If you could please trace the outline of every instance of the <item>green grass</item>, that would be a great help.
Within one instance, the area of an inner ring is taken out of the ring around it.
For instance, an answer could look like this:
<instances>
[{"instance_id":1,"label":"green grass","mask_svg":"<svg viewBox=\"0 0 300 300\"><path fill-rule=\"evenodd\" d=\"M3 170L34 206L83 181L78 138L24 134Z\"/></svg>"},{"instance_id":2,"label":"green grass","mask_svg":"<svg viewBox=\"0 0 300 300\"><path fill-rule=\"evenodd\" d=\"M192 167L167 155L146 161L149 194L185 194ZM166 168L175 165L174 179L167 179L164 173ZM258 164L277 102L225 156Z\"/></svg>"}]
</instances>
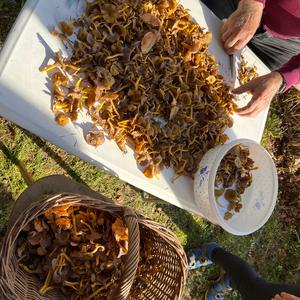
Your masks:
<instances>
[{"instance_id":1,"label":"green grass","mask_svg":"<svg viewBox=\"0 0 300 300\"><path fill-rule=\"evenodd\" d=\"M84 183L96 191L101 193L117 202L134 208L138 210L169 228L176 234L186 251L198 246L205 241L217 241L227 249L252 264L262 277L268 280L295 283L300 281L300 246L299 237L294 228L285 228L280 221L279 212L275 212L270 220L263 229L247 237L236 237L225 232L220 228L211 224L204 220L185 211L170 205L162 203L157 203L154 197L141 191L97 168L69 154L55 146L38 138L2 119L0 119L0 132L1 140L9 149L12 156L22 161L27 170L34 180L53 174L62 174ZM26 188L26 184L16 166L0 151L0 231L4 232L5 225L14 201L22 191ZM191 272L188 279L185 299L202 299L206 288L219 276L220 270L216 267L209 267L204 270ZM227 299L239 299L238 295L232 294Z\"/></svg>"},{"instance_id":2,"label":"green grass","mask_svg":"<svg viewBox=\"0 0 300 300\"><path fill-rule=\"evenodd\" d=\"M283 137L282 126L282 120L280 117L277 106L277 102L275 100L270 108L266 124L266 128L263 135L261 143L270 151L272 151L272 141L275 139L280 139Z\"/></svg>"},{"instance_id":3,"label":"green grass","mask_svg":"<svg viewBox=\"0 0 300 300\"><path fill-rule=\"evenodd\" d=\"M187 252L205 241L217 241L227 249L251 263L263 278L268 280L293 283L300 283L300 244L299 235L294 228L287 228L280 222L280 208L279 206L267 224L260 230L254 234L244 237L236 237L225 232L219 227L213 225L202 219L176 207L160 202L152 196L139 190L101 170L69 154L55 146L0 118L0 141L9 149L10 157L14 160L18 159L22 162L31 177L36 180L45 176L55 174L61 174L83 183L98 192L121 204L130 206L138 210L169 228L174 232ZM0 151L0 235L4 234L7 221L14 202L27 185L15 164ZM204 299L205 290L220 275L220 269L216 267L209 267L203 270L190 272L184 299ZM0 47L20 7L19 3L7 5L7 1L0 1ZM272 109L269 116L263 140L265 147L272 151L272 140L282 136L280 119L276 113L276 109ZM239 295L233 293L226 299L240 299Z\"/></svg>"}]
</instances>

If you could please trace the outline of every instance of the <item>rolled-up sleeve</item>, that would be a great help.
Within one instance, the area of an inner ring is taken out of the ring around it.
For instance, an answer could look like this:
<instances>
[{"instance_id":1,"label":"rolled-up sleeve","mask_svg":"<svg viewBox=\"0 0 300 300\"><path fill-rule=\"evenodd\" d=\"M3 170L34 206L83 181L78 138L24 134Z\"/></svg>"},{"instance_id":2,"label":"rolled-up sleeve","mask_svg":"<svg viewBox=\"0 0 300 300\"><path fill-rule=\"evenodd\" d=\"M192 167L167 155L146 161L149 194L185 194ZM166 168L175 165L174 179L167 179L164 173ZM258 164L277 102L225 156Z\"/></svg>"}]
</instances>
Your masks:
<instances>
[{"instance_id":1,"label":"rolled-up sleeve","mask_svg":"<svg viewBox=\"0 0 300 300\"><path fill-rule=\"evenodd\" d=\"M266 0L254 0L261 3L265 5L266 4Z\"/></svg>"},{"instance_id":2,"label":"rolled-up sleeve","mask_svg":"<svg viewBox=\"0 0 300 300\"><path fill-rule=\"evenodd\" d=\"M277 71L281 73L285 80L286 84L286 86L285 91L286 91L295 85L300 84L300 54L299 54L295 56L290 60L290 61L281 67L281 68Z\"/></svg>"}]
</instances>

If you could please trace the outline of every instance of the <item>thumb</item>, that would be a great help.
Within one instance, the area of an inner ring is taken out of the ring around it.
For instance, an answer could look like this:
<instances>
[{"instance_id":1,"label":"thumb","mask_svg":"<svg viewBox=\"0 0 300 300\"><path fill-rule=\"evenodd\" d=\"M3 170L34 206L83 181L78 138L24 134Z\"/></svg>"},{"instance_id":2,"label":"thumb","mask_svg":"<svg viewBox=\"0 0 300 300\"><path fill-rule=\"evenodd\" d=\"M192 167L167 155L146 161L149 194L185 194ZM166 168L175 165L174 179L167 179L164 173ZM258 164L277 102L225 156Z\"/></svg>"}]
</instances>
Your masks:
<instances>
[{"instance_id":1,"label":"thumb","mask_svg":"<svg viewBox=\"0 0 300 300\"><path fill-rule=\"evenodd\" d=\"M254 79L247 83L233 90L232 89L232 93L237 94L241 94L252 90L256 84L256 79Z\"/></svg>"}]
</instances>

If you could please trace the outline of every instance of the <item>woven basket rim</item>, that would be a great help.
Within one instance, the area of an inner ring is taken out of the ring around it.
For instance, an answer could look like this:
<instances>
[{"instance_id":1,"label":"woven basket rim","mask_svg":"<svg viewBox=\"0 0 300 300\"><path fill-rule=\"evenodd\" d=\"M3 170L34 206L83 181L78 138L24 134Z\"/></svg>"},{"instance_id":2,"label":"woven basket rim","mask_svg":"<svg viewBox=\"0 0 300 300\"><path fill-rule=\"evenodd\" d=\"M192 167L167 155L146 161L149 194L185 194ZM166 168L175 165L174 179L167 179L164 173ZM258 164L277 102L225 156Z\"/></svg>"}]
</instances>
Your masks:
<instances>
[{"instance_id":1,"label":"woven basket rim","mask_svg":"<svg viewBox=\"0 0 300 300\"><path fill-rule=\"evenodd\" d=\"M187 261L184 249L172 231L164 227L160 224L154 221L140 213L136 212L133 210L111 202L105 197L100 194L96 197L74 193L67 192L65 193L60 193L53 195L44 195L43 198L33 203L43 203L44 200L53 197L74 197L78 196L87 199L92 199L98 202L104 202L106 206L112 205L116 211L122 212L124 217L134 218L138 231L133 231L138 233L138 245L132 245L136 252L133 256L133 259L137 257L139 258L139 242L140 236L139 227L144 226L145 230L152 230L165 243L169 244L173 251L176 252L181 271L180 280L178 280L178 287L176 290L176 299L180 299L182 296L184 286L187 276ZM110 300L124 300L128 297L120 296L126 294L128 295L135 277L135 271L134 274L130 279L129 276L123 286L119 286L120 288L116 288L114 293L111 294ZM1 290L6 289L10 288L4 285L2 279L2 287L1 285L1 272L2 268L0 265L0 296L1 294ZM0 263L3 257L3 246L0 249ZM136 270L138 265L138 259L135 266L131 266ZM7 299L14 299L18 300L21 298L10 298ZM50 298L39 298L45 300L50 299ZM18 220L22 218L20 213ZM29 298L33 300L37 298ZM52 300L57 298L51 298Z\"/></svg>"},{"instance_id":2,"label":"woven basket rim","mask_svg":"<svg viewBox=\"0 0 300 300\"><path fill-rule=\"evenodd\" d=\"M129 233L129 248L125 260L122 277L119 282L117 287L112 290L110 299L126 299L130 291L131 286L134 280L139 260L139 240L140 236L136 213L130 209L119 205L93 198L88 196L71 193L60 193L62 194L47 196L47 195L38 201L33 202L27 209L23 210L16 219L11 222L3 241L0 250L0 259L1 263L0 270L0 275L2 279L0 285L9 290L12 294L17 295L14 287L14 283L8 281L4 282L3 278L7 278L7 271L11 272L13 270L18 270L19 266L17 265L10 266L17 260L14 260L15 254L15 243L19 234L26 224L42 213L47 209L51 207L55 207L67 204L91 207L96 206L94 208L106 211L112 215L121 217L125 220ZM19 297L15 299L20 299L23 297Z\"/></svg>"},{"instance_id":3,"label":"woven basket rim","mask_svg":"<svg viewBox=\"0 0 300 300\"><path fill-rule=\"evenodd\" d=\"M188 274L188 264L186 254L182 246L172 231L166 228L160 224L145 216L141 214L138 214L138 220L139 224L146 226L148 230L149 229L154 231L168 244L170 244L177 254L181 259L180 259L182 267L184 281L186 281Z\"/></svg>"}]
</instances>

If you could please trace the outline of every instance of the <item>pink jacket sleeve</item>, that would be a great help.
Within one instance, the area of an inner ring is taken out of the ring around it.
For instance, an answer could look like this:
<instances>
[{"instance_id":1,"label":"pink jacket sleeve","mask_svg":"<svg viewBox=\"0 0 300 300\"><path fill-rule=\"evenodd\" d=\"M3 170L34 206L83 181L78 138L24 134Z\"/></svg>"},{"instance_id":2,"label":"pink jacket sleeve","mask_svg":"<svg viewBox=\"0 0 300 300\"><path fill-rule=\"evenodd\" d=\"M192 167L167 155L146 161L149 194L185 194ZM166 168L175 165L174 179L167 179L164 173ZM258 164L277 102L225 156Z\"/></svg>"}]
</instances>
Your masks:
<instances>
[{"instance_id":1,"label":"pink jacket sleeve","mask_svg":"<svg viewBox=\"0 0 300 300\"><path fill-rule=\"evenodd\" d=\"M281 73L285 80L286 84L286 86L285 91L286 91L293 86L297 84L300 84L300 54L294 56L290 61L281 67L281 68L277 71Z\"/></svg>"},{"instance_id":2,"label":"pink jacket sleeve","mask_svg":"<svg viewBox=\"0 0 300 300\"><path fill-rule=\"evenodd\" d=\"M290 61L281 67L281 68L277 71L281 73L284 78L286 83L286 87L284 91L284 92L291 88L293 86L297 84L300 84L300 54L299 54L295 56L294 56ZM254 0L261 3L264 5L266 4L267 0Z\"/></svg>"},{"instance_id":3,"label":"pink jacket sleeve","mask_svg":"<svg viewBox=\"0 0 300 300\"><path fill-rule=\"evenodd\" d=\"M265 4L267 0L256 0L256 1L261 3L265 5Z\"/></svg>"}]
</instances>

